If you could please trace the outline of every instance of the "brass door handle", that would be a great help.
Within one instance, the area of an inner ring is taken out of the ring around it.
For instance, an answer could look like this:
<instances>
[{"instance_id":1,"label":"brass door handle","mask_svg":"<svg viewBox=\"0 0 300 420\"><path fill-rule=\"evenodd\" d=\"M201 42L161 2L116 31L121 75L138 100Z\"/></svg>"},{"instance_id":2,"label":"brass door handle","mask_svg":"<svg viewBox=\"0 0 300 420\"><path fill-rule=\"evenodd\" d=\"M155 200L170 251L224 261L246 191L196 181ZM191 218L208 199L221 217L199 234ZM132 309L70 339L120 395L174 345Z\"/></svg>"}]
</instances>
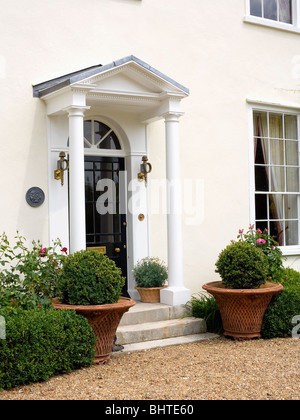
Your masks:
<instances>
[{"instance_id":1,"label":"brass door handle","mask_svg":"<svg viewBox=\"0 0 300 420\"><path fill-rule=\"evenodd\" d=\"M120 253L120 248L115 248L115 252Z\"/></svg>"}]
</instances>

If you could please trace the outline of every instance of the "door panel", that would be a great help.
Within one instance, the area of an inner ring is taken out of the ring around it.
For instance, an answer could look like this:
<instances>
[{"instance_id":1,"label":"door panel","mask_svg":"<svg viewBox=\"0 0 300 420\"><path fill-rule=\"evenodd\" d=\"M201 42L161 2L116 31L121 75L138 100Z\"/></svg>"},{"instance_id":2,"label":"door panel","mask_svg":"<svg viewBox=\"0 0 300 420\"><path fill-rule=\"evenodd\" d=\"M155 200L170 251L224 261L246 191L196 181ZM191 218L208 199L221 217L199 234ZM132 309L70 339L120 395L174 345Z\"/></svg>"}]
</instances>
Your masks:
<instances>
[{"instance_id":1,"label":"door panel","mask_svg":"<svg viewBox=\"0 0 300 420\"><path fill-rule=\"evenodd\" d=\"M120 214L120 205L119 194L120 188L125 188L125 185L120 185L120 179L119 172L124 170L124 159L120 158L85 156L85 189L86 211L86 243L87 249L92 248L104 253L115 262L117 266L121 268L123 276L126 277L126 284L123 290L123 296L128 296L127 289L127 262L126 239L126 215Z\"/></svg>"}]
</instances>

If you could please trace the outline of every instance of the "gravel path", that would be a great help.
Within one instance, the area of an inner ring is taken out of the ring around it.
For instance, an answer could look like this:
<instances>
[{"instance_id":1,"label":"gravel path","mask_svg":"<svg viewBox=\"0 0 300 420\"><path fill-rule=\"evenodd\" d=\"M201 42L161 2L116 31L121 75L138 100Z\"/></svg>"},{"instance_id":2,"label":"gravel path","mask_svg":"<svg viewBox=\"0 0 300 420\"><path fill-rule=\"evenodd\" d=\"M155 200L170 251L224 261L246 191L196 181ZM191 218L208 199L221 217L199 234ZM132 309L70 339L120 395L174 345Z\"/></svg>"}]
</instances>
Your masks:
<instances>
[{"instance_id":1,"label":"gravel path","mask_svg":"<svg viewBox=\"0 0 300 420\"><path fill-rule=\"evenodd\" d=\"M97 365L53 378L45 382L22 387L0 393L0 400L166 400L300 400L300 339L293 338L237 342L221 337L216 339L195 343L124 354L114 354L108 365Z\"/></svg>"}]
</instances>

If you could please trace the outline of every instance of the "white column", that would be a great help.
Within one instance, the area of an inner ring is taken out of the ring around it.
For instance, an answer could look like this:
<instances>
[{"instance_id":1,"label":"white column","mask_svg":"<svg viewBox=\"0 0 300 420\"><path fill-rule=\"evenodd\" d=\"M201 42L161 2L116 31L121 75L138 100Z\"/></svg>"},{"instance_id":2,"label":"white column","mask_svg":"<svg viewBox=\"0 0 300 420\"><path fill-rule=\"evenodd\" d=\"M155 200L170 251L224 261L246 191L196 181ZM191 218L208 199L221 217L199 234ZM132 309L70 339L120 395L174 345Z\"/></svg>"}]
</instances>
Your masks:
<instances>
[{"instance_id":1,"label":"white column","mask_svg":"<svg viewBox=\"0 0 300 420\"><path fill-rule=\"evenodd\" d=\"M180 167L180 148L179 125L179 115L174 113L165 115L166 145L166 166L168 201L167 228L168 232L168 288L161 290L161 302L172 306L177 305L184 304L191 299L190 290L184 287L183 276L182 234L182 201Z\"/></svg>"},{"instance_id":2,"label":"white column","mask_svg":"<svg viewBox=\"0 0 300 420\"><path fill-rule=\"evenodd\" d=\"M69 192L70 226L70 254L86 248L86 231L85 208L85 185L84 162L84 111L87 107L74 107L76 106L68 108L69 116Z\"/></svg>"}]
</instances>

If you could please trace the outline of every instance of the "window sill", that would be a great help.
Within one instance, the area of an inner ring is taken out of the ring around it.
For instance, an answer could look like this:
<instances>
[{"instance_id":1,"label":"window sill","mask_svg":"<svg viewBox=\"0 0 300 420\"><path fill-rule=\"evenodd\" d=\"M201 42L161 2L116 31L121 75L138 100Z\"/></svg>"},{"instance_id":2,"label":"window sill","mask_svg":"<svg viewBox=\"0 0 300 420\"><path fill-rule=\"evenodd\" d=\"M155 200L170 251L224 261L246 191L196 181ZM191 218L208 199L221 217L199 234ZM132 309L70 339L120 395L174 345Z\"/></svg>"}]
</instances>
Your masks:
<instances>
[{"instance_id":1,"label":"window sill","mask_svg":"<svg viewBox=\"0 0 300 420\"><path fill-rule=\"evenodd\" d=\"M244 18L244 22L257 25L271 28L289 32L300 34L300 28L297 27L292 25L274 21L266 19L253 16L245 16Z\"/></svg>"},{"instance_id":2,"label":"window sill","mask_svg":"<svg viewBox=\"0 0 300 420\"><path fill-rule=\"evenodd\" d=\"M280 247L281 250L283 254L283 256L299 256L300 254L300 247L298 246L286 246L284 247Z\"/></svg>"}]
</instances>

